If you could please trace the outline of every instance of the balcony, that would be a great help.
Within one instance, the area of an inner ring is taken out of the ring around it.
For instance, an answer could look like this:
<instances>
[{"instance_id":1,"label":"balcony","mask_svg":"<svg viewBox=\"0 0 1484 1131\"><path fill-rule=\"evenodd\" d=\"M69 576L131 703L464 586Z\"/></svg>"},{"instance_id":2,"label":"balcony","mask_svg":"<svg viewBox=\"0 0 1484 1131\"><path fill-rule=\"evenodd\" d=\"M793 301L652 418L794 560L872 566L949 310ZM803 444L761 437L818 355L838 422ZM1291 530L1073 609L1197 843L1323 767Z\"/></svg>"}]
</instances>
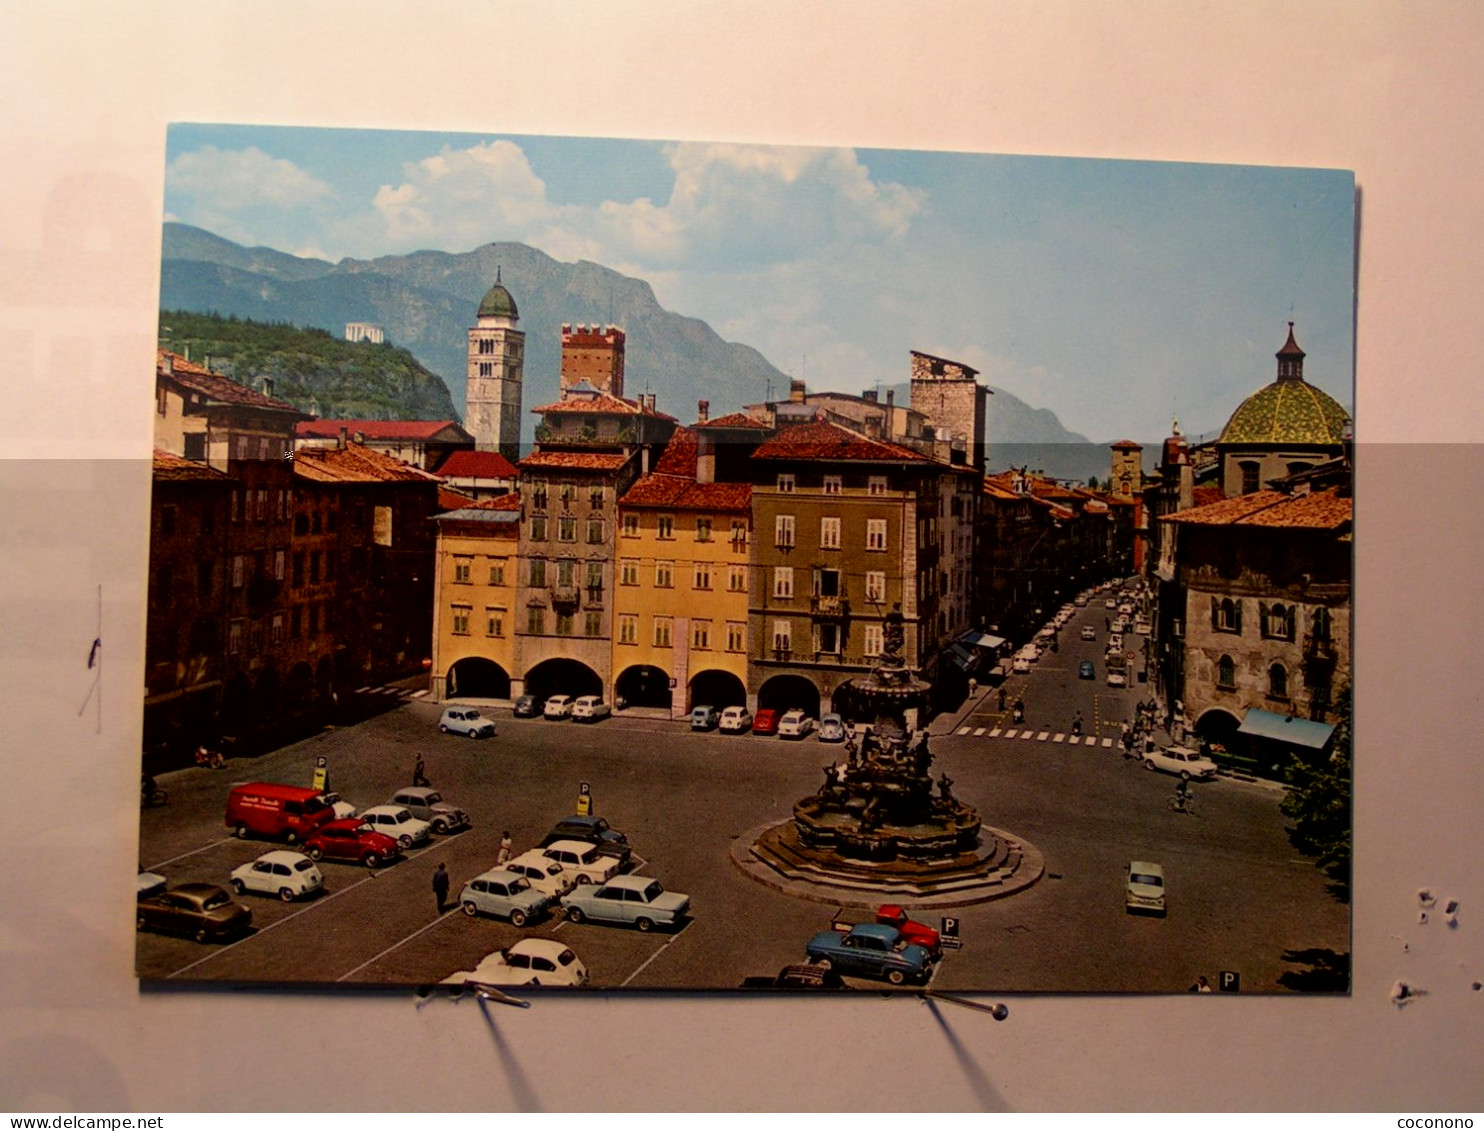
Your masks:
<instances>
[{"instance_id":1,"label":"balcony","mask_svg":"<svg viewBox=\"0 0 1484 1131\"><path fill-rule=\"evenodd\" d=\"M1338 652L1332 640L1327 636L1318 636L1313 633L1308 633L1304 636L1303 645L1303 656L1305 661L1314 664L1334 664L1338 658Z\"/></svg>"},{"instance_id":2,"label":"balcony","mask_svg":"<svg viewBox=\"0 0 1484 1131\"><path fill-rule=\"evenodd\" d=\"M580 603L580 590L575 586L559 586L551 588L551 600L553 608L561 612L575 611Z\"/></svg>"},{"instance_id":3,"label":"balcony","mask_svg":"<svg viewBox=\"0 0 1484 1131\"><path fill-rule=\"evenodd\" d=\"M813 596L810 603L811 613L817 617L840 618L848 616L850 611L849 600L840 596Z\"/></svg>"}]
</instances>

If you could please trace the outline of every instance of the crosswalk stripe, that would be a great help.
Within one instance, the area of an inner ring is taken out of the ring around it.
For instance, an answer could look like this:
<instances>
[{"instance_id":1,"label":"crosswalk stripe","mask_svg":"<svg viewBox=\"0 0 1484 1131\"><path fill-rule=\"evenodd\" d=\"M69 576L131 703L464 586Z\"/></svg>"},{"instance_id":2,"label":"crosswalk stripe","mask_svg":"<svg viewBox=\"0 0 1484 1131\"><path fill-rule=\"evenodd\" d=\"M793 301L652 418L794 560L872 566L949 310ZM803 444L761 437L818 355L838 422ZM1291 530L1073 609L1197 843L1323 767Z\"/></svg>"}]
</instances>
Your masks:
<instances>
[{"instance_id":1,"label":"crosswalk stripe","mask_svg":"<svg viewBox=\"0 0 1484 1131\"><path fill-rule=\"evenodd\" d=\"M997 737L1001 736L1002 730L1001 728L996 727L989 732L989 737Z\"/></svg>"},{"instance_id":2,"label":"crosswalk stripe","mask_svg":"<svg viewBox=\"0 0 1484 1131\"><path fill-rule=\"evenodd\" d=\"M1062 743L1066 737L1064 733L1057 732L1052 739L1053 743Z\"/></svg>"},{"instance_id":3,"label":"crosswalk stripe","mask_svg":"<svg viewBox=\"0 0 1484 1131\"><path fill-rule=\"evenodd\" d=\"M1038 741L1046 741L1049 735L1050 731L1043 731L1036 736Z\"/></svg>"},{"instance_id":4,"label":"crosswalk stripe","mask_svg":"<svg viewBox=\"0 0 1484 1131\"><path fill-rule=\"evenodd\" d=\"M965 725L960 727L956 733L960 736L966 735L970 732L971 728Z\"/></svg>"},{"instance_id":5,"label":"crosswalk stripe","mask_svg":"<svg viewBox=\"0 0 1484 1131\"><path fill-rule=\"evenodd\" d=\"M1113 740L1106 737L1102 739L1101 746L1104 748L1110 748L1113 744Z\"/></svg>"},{"instance_id":6,"label":"crosswalk stripe","mask_svg":"<svg viewBox=\"0 0 1484 1131\"><path fill-rule=\"evenodd\" d=\"M1088 736L1085 740L1084 744L1088 746L1092 746L1096 745L1097 741L1096 736Z\"/></svg>"},{"instance_id":7,"label":"crosswalk stripe","mask_svg":"<svg viewBox=\"0 0 1484 1131\"><path fill-rule=\"evenodd\" d=\"M973 732L974 737L979 737L984 735L986 731L986 727L977 727Z\"/></svg>"},{"instance_id":8,"label":"crosswalk stripe","mask_svg":"<svg viewBox=\"0 0 1484 1131\"><path fill-rule=\"evenodd\" d=\"M428 693L427 689L423 689L412 693L411 698L420 698L425 697Z\"/></svg>"},{"instance_id":9,"label":"crosswalk stripe","mask_svg":"<svg viewBox=\"0 0 1484 1131\"><path fill-rule=\"evenodd\" d=\"M367 692L371 690L371 687L368 685L356 689L355 694L362 694Z\"/></svg>"},{"instance_id":10,"label":"crosswalk stripe","mask_svg":"<svg viewBox=\"0 0 1484 1131\"><path fill-rule=\"evenodd\" d=\"M1005 731L1004 737L1008 739L1013 739L1017 737L1019 733L1017 730L1012 728Z\"/></svg>"},{"instance_id":11,"label":"crosswalk stripe","mask_svg":"<svg viewBox=\"0 0 1484 1131\"><path fill-rule=\"evenodd\" d=\"M1029 740L1035 736L1031 730L1028 729L1021 732L1020 738L1023 740Z\"/></svg>"}]
</instances>

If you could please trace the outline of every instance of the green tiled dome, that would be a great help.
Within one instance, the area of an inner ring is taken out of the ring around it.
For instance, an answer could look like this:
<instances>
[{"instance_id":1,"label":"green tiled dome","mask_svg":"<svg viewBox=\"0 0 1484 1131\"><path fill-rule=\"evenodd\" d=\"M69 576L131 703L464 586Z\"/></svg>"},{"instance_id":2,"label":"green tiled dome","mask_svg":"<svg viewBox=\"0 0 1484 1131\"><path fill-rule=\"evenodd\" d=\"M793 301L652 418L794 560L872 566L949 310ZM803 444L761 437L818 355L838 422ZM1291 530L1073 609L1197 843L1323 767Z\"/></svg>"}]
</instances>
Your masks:
<instances>
[{"instance_id":1,"label":"green tiled dome","mask_svg":"<svg viewBox=\"0 0 1484 1131\"><path fill-rule=\"evenodd\" d=\"M496 317L518 319L518 312L516 304L510 293L498 280L484 296L478 309L478 318Z\"/></svg>"},{"instance_id":2,"label":"green tiled dome","mask_svg":"<svg viewBox=\"0 0 1484 1131\"><path fill-rule=\"evenodd\" d=\"M1220 437L1219 444L1334 445L1342 443L1349 417L1345 410L1328 394L1300 379L1275 381L1247 398L1232 415Z\"/></svg>"}]
</instances>

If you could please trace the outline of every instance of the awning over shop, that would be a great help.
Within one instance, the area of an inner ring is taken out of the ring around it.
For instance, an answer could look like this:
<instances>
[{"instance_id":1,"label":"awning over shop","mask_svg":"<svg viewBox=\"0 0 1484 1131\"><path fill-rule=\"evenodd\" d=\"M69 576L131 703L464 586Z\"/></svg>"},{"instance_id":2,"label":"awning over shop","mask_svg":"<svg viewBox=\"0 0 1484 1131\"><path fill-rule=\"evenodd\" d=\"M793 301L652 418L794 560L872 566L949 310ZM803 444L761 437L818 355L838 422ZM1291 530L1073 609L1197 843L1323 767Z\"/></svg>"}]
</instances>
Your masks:
<instances>
[{"instance_id":1,"label":"awning over shop","mask_svg":"<svg viewBox=\"0 0 1484 1131\"><path fill-rule=\"evenodd\" d=\"M1238 733L1285 743L1319 751L1327 744L1334 730L1333 725L1273 713L1260 709L1253 708L1248 710L1242 723L1238 729Z\"/></svg>"},{"instance_id":2,"label":"awning over shop","mask_svg":"<svg viewBox=\"0 0 1484 1131\"><path fill-rule=\"evenodd\" d=\"M953 643L948 646L948 657L964 671L970 670L976 662L972 654L960 644Z\"/></svg>"},{"instance_id":3,"label":"awning over shop","mask_svg":"<svg viewBox=\"0 0 1484 1131\"><path fill-rule=\"evenodd\" d=\"M969 631L959 638L960 643L993 649L1002 646L1005 642L1004 638L977 631Z\"/></svg>"}]
</instances>

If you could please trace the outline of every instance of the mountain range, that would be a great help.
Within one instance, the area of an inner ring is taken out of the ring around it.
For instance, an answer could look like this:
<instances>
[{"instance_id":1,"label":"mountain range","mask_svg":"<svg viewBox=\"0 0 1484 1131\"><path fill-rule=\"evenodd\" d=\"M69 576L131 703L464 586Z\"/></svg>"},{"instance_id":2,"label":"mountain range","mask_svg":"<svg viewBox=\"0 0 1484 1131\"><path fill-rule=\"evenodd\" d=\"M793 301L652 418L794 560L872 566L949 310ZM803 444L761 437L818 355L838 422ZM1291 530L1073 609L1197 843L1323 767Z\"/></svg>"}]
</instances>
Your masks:
<instances>
[{"instance_id":1,"label":"mountain range","mask_svg":"<svg viewBox=\"0 0 1484 1131\"><path fill-rule=\"evenodd\" d=\"M467 334L482 296L499 275L516 301L526 339L524 403L527 409L558 399L562 323L619 325L626 333L626 393L654 392L660 408L687 422L695 418L698 399L707 399L717 415L773 395L785 397L789 378L752 347L723 340L706 322L663 309L648 283L591 262L563 263L528 245L505 242L488 244L460 254L430 251L334 263L262 247L246 247L199 228L173 222L164 225L160 306L166 310L191 311L320 329L339 337L348 321L372 322L382 326L389 341L403 348L446 384L450 404L463 413ZM1052 411L1033 407L997 388L990 404L987 443L1048 448L1089 445L1087 438L1065 429ZM426 391L400 415L415 417L443 399ZM1099 455L1085 454L1077 464L1107 469L1107 447L1093 444ZM320 397L319 409L326 416L349 416L348 406ZM523 437L530 440L535 418L524 422ZM899 398L907 398L906 383L897 386Z\"/></svg>"}]
</instances>

